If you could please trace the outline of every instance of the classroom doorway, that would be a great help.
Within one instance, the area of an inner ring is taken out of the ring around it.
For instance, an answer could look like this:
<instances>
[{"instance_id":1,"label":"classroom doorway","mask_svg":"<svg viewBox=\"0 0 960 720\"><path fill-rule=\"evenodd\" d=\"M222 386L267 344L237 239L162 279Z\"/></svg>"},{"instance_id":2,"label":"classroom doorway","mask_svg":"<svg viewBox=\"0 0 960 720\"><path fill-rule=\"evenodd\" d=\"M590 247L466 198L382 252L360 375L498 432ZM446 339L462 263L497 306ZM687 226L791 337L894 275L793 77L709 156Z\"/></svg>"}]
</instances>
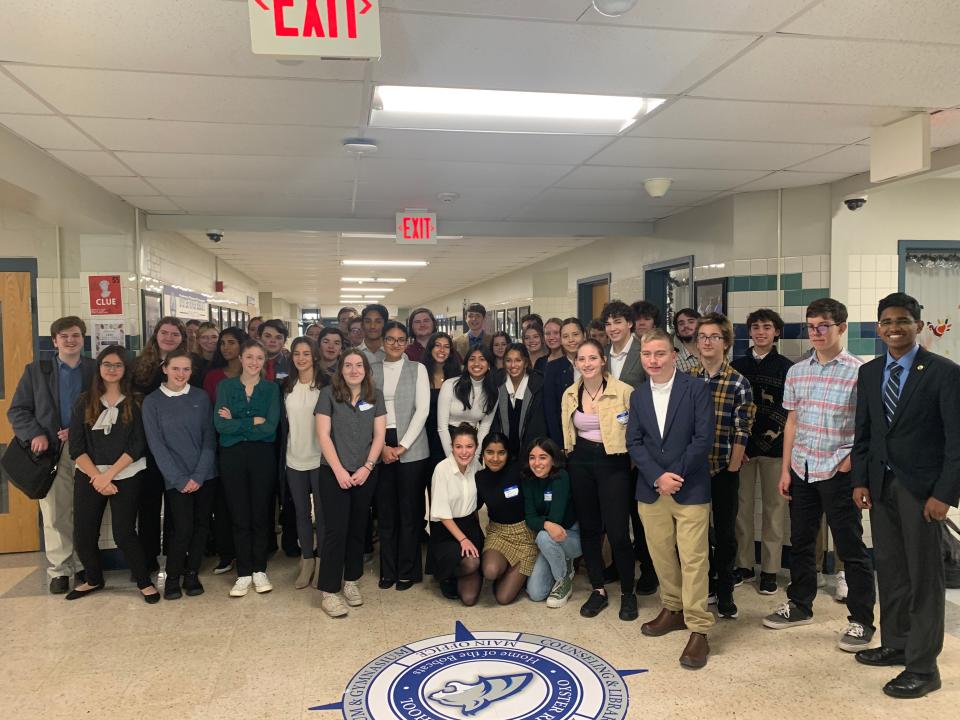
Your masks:
<instances>
[{"instance_id":1,"label":"classroom doorway","mask_svg":"<svg viewBox=\"0 0 960 720\"><path fill-rule=\"evenodd\" d=\"M610 293L611 273L579 279L577 283L578 293L578 317L585 327L595 318L599 317L603 307L610 301Z\"/></svg>"}]
</instances>

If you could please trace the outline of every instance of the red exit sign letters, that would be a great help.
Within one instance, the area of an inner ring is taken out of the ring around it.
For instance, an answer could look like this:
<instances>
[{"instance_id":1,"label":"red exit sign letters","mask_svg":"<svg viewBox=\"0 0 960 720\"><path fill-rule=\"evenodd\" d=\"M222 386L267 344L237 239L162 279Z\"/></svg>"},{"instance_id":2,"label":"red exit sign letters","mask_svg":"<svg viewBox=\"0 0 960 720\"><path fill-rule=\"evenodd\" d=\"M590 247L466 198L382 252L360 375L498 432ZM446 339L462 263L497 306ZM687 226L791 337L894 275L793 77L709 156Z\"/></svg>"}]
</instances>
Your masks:
<instances>
[{"instance_id":1,"label":"red exit sign letters","mask_svg":"<svg viewBox=\"0 0 960 720\"><path fill-rule=\"evenodd\" d=\"M251 27L252 49L255 54L294 56L317 56L331 58L380 58L379 0L248 0Z\"/></svg>"},{"instance_id":2,"label":"red exit sign letters","mask_svg":"<svg viewBox=\"0 0 960 720\"><path fill-rule=\"evenodd\" d=\"M421 210L408 210L396 214L396 240L398 244L437 244L437 233L436 214Z\"/></svg>"}]
</instances>

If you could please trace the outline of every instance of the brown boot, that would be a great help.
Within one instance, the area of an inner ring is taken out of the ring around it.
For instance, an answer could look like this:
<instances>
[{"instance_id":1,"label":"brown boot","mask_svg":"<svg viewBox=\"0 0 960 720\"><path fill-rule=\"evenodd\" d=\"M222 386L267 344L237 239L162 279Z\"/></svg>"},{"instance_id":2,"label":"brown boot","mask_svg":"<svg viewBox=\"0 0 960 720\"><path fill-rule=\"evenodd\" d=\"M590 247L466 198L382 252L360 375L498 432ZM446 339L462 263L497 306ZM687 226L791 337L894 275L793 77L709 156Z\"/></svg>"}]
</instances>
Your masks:
<instances>
[{"instance_id":1,"label":"brown boot","mask_svg":"<svg viewBox=\"0 0 960 720\"><path fill-rule=\"evenodd\" d=\"M685 667L693 669L698 669L704 667L707 663L707 658L710 651L706 635L701 633L692 632L686 646L680 657L680 664Z\"/></svg>"},{"instance_id":2,"label":"brown boot","mask_svg":"<svg viewBox=\"0 0 960 720\"><path fill-rule=\"evenodd\" d=\"M648 636L661 636L673 631L686 629L683 613L682 611L672 611L664 607L657 617L653 620L643 624L641 628L642 633Z\"/></svg>"}]
</instances>

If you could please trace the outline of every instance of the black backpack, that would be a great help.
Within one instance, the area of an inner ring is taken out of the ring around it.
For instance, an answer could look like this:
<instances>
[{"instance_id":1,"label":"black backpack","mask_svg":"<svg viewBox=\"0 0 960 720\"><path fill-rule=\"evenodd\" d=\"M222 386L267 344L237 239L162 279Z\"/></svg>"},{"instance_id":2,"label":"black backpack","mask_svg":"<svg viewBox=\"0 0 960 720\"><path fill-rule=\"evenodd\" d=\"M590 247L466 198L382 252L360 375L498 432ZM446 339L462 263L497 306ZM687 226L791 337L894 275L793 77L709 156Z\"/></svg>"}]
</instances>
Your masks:
<instances>
[{"instance_id":1,"label":"black backpack","mask_svg":"<svg viewBox=\"0 0 960 720\"><path fill-rule=\"evenodd\" d=\"M944 561L946 587L953 589L960 588L960 541L954 534L960 537L960 529L951 519L945 519L945 525L942 540L942 549Z\"/></svg>"}]
</instances>

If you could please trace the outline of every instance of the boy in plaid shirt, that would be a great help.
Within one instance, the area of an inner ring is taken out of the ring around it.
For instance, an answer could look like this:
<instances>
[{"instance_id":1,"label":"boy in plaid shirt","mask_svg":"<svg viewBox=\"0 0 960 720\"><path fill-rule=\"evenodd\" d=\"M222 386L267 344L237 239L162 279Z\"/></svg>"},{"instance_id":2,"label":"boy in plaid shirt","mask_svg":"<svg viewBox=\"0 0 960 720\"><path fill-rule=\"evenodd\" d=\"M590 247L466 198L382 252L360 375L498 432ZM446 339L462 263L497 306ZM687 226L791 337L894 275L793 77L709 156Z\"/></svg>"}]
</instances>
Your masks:
<instances>
[{"instance_id":1,"label":"boy in plaid shirt","mask_svg":"<svg viewBox=\"0 0 960 720\"><path fill-rule=\"evenodd\" d=\"M735 619L739 610L733 601L734 567L737 554L736 521L739 504L739 472L750 435L756 410L749 381L727 362L727 354L733 343L733 329L729 320L720 313L709 313L697 319L696 337L701 366L691 371L691 375L708 383L713 397L716 416L715 436L710 454L711 490L715 544L711 557L711 576L716 575L717 610L721 618Z\"/></svg>"}]
</instances>

